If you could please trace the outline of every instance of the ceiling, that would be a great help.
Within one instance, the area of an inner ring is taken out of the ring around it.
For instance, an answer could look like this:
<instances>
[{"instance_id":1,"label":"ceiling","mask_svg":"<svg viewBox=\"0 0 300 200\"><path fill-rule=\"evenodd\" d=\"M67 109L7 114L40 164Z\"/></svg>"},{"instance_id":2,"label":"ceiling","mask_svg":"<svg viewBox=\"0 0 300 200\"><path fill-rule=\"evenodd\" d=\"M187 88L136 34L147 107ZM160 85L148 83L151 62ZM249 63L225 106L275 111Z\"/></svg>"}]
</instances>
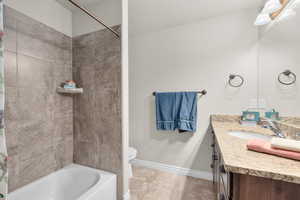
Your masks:
<instances>
[{"instance_id":1,"label":"ceiling","mask_svg":"<svg viewBox=\"0 0 300 200\"><path fill-rule=\"evenodd\" d=\"M199 20L224 14L230 12L248 8L260 8L266 0L187 0L128 0L129 6L129 29L131 34L140 33L164 29L162 28L170 27L193 22ZM82 5L88 8L92 6L93 4L102 2L106 0L75 0ZM66 0L55 0L57 1L69 9L74 12L79 10ZM120 0L121 4L122 0Z\"/></svg>"},{"instance_id":2,"label":"ceiling","mask_svg":"<svg viewBox=\"0 0 300 200\"><path fill-rule=\"evenodd\" d=\"M88 7L96 3L100 3L104 0L74 0L79 3L81 3L79 4L87 7ZM56 0L57 2L61 4L68 9L72 11L77 11L77 8L70 3L69 4L68 0Z\"/></svg>"},{"instance_id":3,"label":"ceiling","mask_svg":"<svg viewBox=\"0 0 300 200\"><path fill-rule=\"evenodd\" d=\"M187 0L129 0L129 19L130 31L136 33L149 31L154 30L159 30L166 27L174 26L189 23L197 20L220 15L230 12L248 8L257 8L262 7L264 0Z\"/></svg>"}]
</instances>

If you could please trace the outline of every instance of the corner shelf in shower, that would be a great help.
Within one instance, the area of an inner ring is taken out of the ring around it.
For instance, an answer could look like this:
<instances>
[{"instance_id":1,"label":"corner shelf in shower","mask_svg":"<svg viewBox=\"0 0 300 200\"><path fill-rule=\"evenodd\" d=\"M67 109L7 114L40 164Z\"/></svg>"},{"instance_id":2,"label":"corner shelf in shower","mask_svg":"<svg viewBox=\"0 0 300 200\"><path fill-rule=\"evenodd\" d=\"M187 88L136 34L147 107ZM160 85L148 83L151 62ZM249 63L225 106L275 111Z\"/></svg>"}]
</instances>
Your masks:
<instances>
[{"instance_id":1,"label":"corner shelf in shower","mask_svg":"<svg viewBox=\"0 0 300 200\"><path fill-rule=\"evenodd\" d=\"M60 87L59 87L56 89L57 93L64 94L79 94L83 93L83 88L68 89Z\"/></svg>"}]
</instances>

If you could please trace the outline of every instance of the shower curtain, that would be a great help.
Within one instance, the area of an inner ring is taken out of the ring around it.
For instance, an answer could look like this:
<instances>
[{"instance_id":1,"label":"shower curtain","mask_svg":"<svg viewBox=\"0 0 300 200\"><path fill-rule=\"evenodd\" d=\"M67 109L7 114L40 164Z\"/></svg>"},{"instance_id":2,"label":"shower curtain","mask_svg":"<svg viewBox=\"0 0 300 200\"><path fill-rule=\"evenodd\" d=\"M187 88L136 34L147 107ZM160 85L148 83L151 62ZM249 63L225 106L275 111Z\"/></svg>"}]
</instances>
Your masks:
<instances>
[{"instance_id":1,"label":"shower curtain","mask_svg":"<svg viewBox=\"0 0 300 200\"><path fill-rule=\"evenodd\" d=\"M4 53L3 42L4 22L3 18L4 14L3 0L0 0L0 200L6 200L7 198L7 185L8 181L7 166L7 151L5 138L4 125L4 93L5 95L4 86L4 59L3 55Z\"/></svg>"}]
</instances>

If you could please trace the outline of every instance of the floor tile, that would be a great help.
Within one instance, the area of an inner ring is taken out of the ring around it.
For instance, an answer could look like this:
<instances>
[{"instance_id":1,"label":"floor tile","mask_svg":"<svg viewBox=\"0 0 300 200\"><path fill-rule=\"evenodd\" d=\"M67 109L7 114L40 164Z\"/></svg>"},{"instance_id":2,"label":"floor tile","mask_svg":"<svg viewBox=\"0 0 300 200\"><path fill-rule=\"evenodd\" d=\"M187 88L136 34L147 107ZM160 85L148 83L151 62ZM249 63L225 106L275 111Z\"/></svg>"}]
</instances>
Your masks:
<instances>
[{"instance_id":1,"label":"floor tile","mask_svg":"<svg viewBox=\"0 0 300 200\"><path fill-rule=\"evenodd\" d=\"M131 178L130 182L131 200L215 200L215 194L213 190L213 184L209 181L185 176L181 176L170 173L147 168L133 166L133 173L135 175Z\"/></svg>"}]
</instances>

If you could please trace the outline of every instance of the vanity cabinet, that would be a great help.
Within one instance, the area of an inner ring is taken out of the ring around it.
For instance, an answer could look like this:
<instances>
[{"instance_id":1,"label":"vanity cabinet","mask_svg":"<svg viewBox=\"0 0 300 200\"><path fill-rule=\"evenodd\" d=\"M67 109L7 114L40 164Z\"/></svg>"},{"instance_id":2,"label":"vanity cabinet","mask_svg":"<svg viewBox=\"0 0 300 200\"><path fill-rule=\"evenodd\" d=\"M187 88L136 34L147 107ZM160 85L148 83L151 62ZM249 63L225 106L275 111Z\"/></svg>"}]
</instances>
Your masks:
<instances>
[{"instance_id":1,"label":"vanity cabinet","mask_svg":"<svg viewBox=\"0 0 300 200\"><path fill-rule=\"evenodd\" d=\"M212 156L212 162L211 167L213 171L213 176L214 188L216 192L217 198L217 200L230 200L232 195L231 183L232 177L231 178L231 173L227 172L226 172L223 161L222 156L215 138L214 133L213 136L213 141L211 145L213 151Z\"/></svg>"},{"instance_id":2,"label":"vanity cabinet","mask_svg":"<svg viewBox=\"0 0 300 200\"><path fill-rule=\"evenodd\" d=\"M227 172L225 168L221 152L213 131L212 132L212 161L211 166L213 173L213 182L217 200L300 200L300 185L298 184L292 183L260 177L243 174L239 174L235 173Z\"/></svg>"}]
</instances>

